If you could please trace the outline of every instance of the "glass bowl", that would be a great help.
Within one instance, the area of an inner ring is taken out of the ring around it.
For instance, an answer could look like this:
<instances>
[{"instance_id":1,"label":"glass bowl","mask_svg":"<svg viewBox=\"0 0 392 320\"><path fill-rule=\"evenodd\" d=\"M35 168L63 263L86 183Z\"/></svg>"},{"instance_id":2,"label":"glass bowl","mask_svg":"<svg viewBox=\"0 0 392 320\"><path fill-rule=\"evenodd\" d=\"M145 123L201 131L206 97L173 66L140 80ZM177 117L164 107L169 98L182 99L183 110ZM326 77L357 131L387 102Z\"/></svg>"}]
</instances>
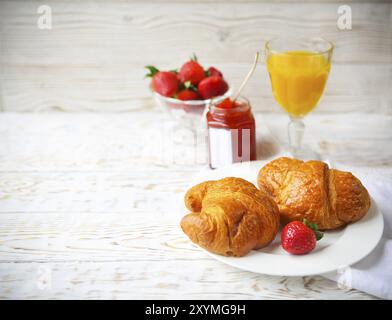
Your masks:
<instances>
[{"instance_id":1,"label":"glass bowl","mask_svg":"<svg viewBox=\"0 0 392 320\"><path fill-rule=\"evenodd\" d=\"M166 112L177 122L182 125L194 128L197 128L200 124L202 120L202 116L206 108L211 102L213 99L214 104L223 100L226 98L231 96L232 92L230 86L225 94L212 99L200 100L192 100L184 101L173 98L163 96L156 92L151 89L153 95L155 100L162 109Z\"/></svg>"}]
</instances>

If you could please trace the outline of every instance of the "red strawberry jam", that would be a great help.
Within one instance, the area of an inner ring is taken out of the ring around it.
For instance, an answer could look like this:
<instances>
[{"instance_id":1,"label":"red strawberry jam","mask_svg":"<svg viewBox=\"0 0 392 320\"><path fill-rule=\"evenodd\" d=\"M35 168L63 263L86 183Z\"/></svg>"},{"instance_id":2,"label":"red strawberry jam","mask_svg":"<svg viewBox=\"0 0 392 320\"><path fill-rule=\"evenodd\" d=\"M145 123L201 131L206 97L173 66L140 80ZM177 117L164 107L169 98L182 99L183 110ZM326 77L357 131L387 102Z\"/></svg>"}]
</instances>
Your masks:
<instances>
[{"instance_id":1,"label":"red strawberry jam","mask_svg":"<svg viewBox=\"0 0 392 320\"><path fill-rule=\"evenodd\" d=\"M210 168L215 168L237 162L256 160L255 120L252 113L250 104L247 99L240 97L234 102L228 98L219 103L212 106L207 114L209 149Z\"/></svg>"}]
</instances>

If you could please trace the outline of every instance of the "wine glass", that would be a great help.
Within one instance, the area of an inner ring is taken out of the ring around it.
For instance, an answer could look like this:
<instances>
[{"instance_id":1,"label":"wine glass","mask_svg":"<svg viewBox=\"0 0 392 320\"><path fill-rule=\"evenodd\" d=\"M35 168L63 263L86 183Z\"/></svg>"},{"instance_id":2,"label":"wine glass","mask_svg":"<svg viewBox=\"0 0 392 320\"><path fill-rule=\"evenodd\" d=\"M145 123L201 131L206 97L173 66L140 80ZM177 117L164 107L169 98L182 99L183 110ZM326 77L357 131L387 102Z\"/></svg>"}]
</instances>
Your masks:
<instances>
[{"instance_id":1,"label":"wine glass","mask_svg":"<svg viewBox=\"0 0 392 320\"><path fill-rule=\"evenodd\" d=\"M319 37L309 38L292 37L288 38L279 38L268 41L265 45L266 59L267 68L269 73L273 94L276 100L279 104L290 116L290 121L288 125L289 146L290 152L294 157L301 159L319 159L319 156L314 152L302 147L301 143L305 128L303 121L303 117L312 111L316 106L324 90L331 66L331 61L334 45L330 42Z\"/></svg>"}]
</instances>

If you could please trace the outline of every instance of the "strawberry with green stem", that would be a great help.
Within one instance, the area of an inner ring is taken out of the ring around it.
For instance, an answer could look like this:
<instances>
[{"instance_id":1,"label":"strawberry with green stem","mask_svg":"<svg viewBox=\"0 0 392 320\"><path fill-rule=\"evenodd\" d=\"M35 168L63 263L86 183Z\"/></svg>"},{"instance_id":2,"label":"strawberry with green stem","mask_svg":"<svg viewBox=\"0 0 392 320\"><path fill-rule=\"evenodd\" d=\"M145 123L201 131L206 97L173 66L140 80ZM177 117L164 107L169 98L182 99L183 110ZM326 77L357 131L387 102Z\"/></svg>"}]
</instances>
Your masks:
<instances>
[{"instance_id":1,"label":"strawberry with green stem","mask_svg":"<svg viewBox=\"0 0 392 320\"><path fill-rule=\"evenodd\" d=\"M304 218L303 222L296 221L291 222L284 226L281 233L281 243L284 250L292 254L297 255L305 254L311 252L316 246L317 241L323 237L323 233L318 230L317 225L308 221Z\"/></svg>"},{"instance_id":2,"label":"strawberry with green stem","mask_svg":"<svg viewBox=\"0 0 392 320\"><path fill-rule=\"evenodd\" d=\"M179 82L177 75L174 71L159 71L156 67L152 66L145 66L150 72L145 76L153 78L151 84L153 90L158 93L164 96L168 97L172 97L177 91L180 83Z\"/></svg>"},{"instance_id":3,"label":"strawberry with green stem","mask_svg":"<svg viewBox=\"0 0 392 320\"><path fill-rule=\"evenodd\" d=\"M198 83L206 77L205 72L203 68L198 62L197 58L195 54L193 54L193 57L187 62L183 64L179 71L178 76L181 82L185 83L189 81L192 85L198 85Z\"/></svg>"}]
</instances>

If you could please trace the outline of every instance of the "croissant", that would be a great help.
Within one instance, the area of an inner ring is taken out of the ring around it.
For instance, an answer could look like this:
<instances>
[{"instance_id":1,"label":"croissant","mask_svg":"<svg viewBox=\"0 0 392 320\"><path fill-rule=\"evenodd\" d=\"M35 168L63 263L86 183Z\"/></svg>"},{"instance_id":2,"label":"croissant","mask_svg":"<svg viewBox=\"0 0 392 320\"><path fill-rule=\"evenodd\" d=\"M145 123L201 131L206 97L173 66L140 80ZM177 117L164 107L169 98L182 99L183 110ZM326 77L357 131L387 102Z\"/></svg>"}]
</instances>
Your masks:
<instances>
[{"instance_id":1,"label":"croissant","mask_svg":"<svg viewBox=\"0 0 392 320\"><path fill-rule=\"evenodd\" d=\"M191 188L185 195L185 205L192 212L184 216L181 222L181 227L183 231L193 242L214 253L227 256L243 256L253 249L259 249L269 244L276 236L279 226L279 212L277 206L270 196L258 190L252 183L240 178L229 177L220 180L203 182Z\"/></svg>"},{"instance_id":2,"label":"croissant","mask_svg":"<svg viewBox=\"0 0 392 320\"><path fill-rule=\"evenodd\" d=\"M327 164L319 161L310 161L304 162L300 160L283 157L275 160L264 166L259 172L257 181L259 188L272 196L279 208L281 220L284 223L305 218L311 222L316 223L320 230L335 229L360 219L365 216L370 207L370 198L368 192L358 179L349 172L330 169Z\"/></svg>"}]
</instances>

